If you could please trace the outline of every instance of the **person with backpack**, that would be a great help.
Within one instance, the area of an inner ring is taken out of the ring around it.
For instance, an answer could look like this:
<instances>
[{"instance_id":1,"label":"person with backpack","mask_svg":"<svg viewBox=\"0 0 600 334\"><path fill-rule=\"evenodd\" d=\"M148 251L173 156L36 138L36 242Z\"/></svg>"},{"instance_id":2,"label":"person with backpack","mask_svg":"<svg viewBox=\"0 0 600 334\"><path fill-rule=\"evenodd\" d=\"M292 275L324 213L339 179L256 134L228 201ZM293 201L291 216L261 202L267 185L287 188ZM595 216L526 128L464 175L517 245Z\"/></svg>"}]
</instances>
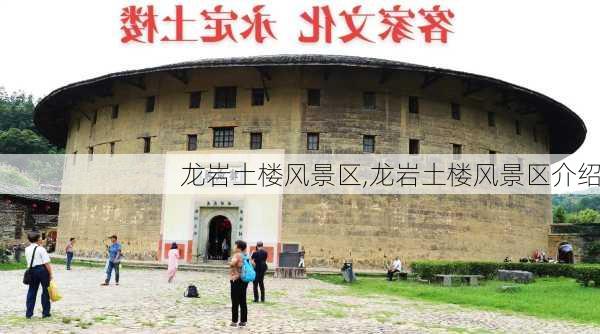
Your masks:
<instances>
[{"instance_id":1,"label":"person with backpack","mask_svg":"<svg viewBox=\"0 0 600 334\"><path fill-rule=\"evenodd\" d=\"M246 326L247 322L247 306L246 295L248 283L255 280L256 274L248 256L246 252L247 244L241 240L236 240L234 252L229 265L230 267L230 281L232 309L232 320L230 326L235 327L239 326L242 327ZM241 313L241 317L237 316Z\"/></svg>"},{"instance_id":2,"label":"person with backpack","mask_svg":"<svg viewBox=\"0 0 600 334\"><path fill-rule=\"evenodd\" d=\"M42 317L46 318L51 316L50 312L51 306L48 288L53 276L52 268L50 264L50 258L45 248L41 246L42 242L41 236L38 231L32 231L28 233L28 239L31 244L24 250L28 265L27 274L26 272L28 288L26 304L26 318L31 319L34 311L38 288L42 285L42 294L41 299L42 309Z\"/></svg>"},{"instance_id":3,"label":"person with backpack","mask_svg":"<svg viewBox=\"0 0 600 334\"><path fill-rule=\"evenodd\" d=\"M255 271L256 273L256 277L253 283L254 302L257 303L259 302L259 287L260 289L260 302L265 302L264 276L268 268L267 263L268 254L263 248L263 242L259 241L256 245L256 249L253 253L251 257L254 264Z\"/></svg>"}]
</instances>

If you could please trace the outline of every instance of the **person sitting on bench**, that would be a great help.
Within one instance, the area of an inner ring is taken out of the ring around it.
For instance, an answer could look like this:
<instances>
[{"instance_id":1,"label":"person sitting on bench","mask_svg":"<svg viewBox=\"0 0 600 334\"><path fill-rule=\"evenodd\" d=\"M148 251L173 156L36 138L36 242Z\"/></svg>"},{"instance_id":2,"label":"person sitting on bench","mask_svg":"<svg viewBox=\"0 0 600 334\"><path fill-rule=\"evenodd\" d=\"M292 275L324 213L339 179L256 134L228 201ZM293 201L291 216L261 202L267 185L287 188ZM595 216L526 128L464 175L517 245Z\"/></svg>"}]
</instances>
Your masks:
<instances>
[{"instance_id":1,"label":"person sitting on bench","mask_svg":"<svg viewBox=\"0 0 600 334\"><path fill-rule=\"evenodd\" d=\"M401 262L398 256L396 258L388 268L387 277L389 281L392 281L393 279L394 274L398 272L401 272L402 266Z\"/></svg>"}]
</instances>

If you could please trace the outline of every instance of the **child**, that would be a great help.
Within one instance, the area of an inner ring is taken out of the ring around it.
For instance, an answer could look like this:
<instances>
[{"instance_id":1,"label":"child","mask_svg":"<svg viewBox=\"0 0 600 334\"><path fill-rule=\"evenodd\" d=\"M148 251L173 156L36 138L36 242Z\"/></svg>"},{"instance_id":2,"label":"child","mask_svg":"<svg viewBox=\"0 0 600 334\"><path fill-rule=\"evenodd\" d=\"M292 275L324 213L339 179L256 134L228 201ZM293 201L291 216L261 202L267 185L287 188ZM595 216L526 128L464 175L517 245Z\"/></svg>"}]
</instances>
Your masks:
<instances>
[{"instance_id":1,"label":"child","mask_svg":"<svg viewBox=\"0 0 600 334\"><path fill-rule=\"evenodd\" d=\"M175 276L178 266L179 252L177 244L173 242L170 249L168 253L168 269L167 273L168 277L168 282L171 283Z\"/></svg>"}]
</instances>

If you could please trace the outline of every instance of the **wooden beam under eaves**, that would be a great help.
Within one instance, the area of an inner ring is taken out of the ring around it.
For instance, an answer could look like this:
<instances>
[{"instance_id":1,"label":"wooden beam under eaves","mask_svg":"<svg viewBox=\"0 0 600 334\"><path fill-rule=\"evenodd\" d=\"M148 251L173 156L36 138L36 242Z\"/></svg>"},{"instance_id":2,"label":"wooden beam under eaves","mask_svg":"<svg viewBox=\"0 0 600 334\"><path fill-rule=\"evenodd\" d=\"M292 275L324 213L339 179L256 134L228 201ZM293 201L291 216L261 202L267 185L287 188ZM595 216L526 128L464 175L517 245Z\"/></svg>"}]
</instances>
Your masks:
<instances>
[{"instance_id":1,"label":"wooden beam under eaves","mask_svg":"<svg viewBox=\"0 0 600 334\"><path fill-rule=\"evenodd\" d=\"M383 69L385 70L382 70L380 75L379 82L380 85L384 84L387 82L388 82L392 75L391 70Z\"/></svg>"},{"instance_id":2,"label":"wooden beam under eaves","mask_svg":"<svg viewBox=\"0 0 600 334\"><path fill-rule=\"evenodd\" d=\"M262 79L265 79L269 81L272 80L270 73L268 72L266 68L258 67L256 67L256 69L260 75Z\"/></svg>"},{"instance_id":3,"label":"wooden beam under eaves","mask_svg":"<svg viewBox=\"0 0 600 334\"><path fill-rule=\"evenodd\" d=\"M173 71L168 71L168 72L171 76L185 85L187 85L189 82L189 78L188 71L184 70L171 70Z\"/></svg>"},{"instance_id":4,"label":"wooden beam under eaves","mask_svg":"<svg viewBox=\"0 0 600 334\"><path fill-rule=\"evenodd\" d=\"M531 114L535 114L537 111L535 108L531 107L529 108L521 108L517 109L517 113L522 116L531 115Z\"/></svg>"},{"instance_id":5,"label":"wooden beam under eaves","mask_svg":"<svg viewBox=\"0 0 600 334\"><path fill-rule=\"evenodd\" d=\"M110 80L109 81L101 83L89 89L89 95L98 96L96 97L103 98L110 97L114 96L113 89L113 82L114 81Z\"/></svg>"},{"instance_id":6,"label":"wooden beam under eaves","mask_svg":"<svg viewBox=\"0 0 600 334\"><path fill-rule=\"evenodd\" d=\"M90 116L88 116L86 112L82 111L79 111L80 115L81 114L90 121L92 120Z\"/></svg>"},{"instance_id":7,"label":"wooden beam under eaves","mask_svg":"<svg viewBox=\"0 0 600 334\"><path fill-rule=\"evenodd\" d=\"M146 90L145 80L145 76L141 75L137 76L125 78L121 79L121 81L132 86L144 91Z\"/></svg>"},{"instance_id":8,"label":"wooden beam under eaves","mask_svg":"<svg viewBox=\"0 0 600 334\"><path fill-rule=\"evenodd\" d=\"M463 82L464 89L463 93L463 97L467 97L478 92L482 91L488 87L484 84L480 82L476 82L472 80L467 80Z\"/></svg>"},{"instance_id":9,"label":"wooden beam under eaves","mask_svg":"<svg viewBox=\"0 0 600 334\"><path fill-rule=\"evenodd\" d=\"M508 92L504 91L501 94L501 98L499 101L495 102L495 105L501 107L509 107L510 104L519 99L514 95L510 95Z\"/></svg>"},{"instance_id":10,"label":"wooden beam under eaves","mask_svg":"<svg viewBox=\"0 0 600 334\"><path fill-rule=\"evenodd\" d=\"M260 75L261 82L263 90L264 90L265 98L268 101L270 101L270 97L269 92L266 86L266 82L267 80L270 81L271 79L271 77L269 73L265 69L257 67L258 68L256 68Z\"/></svg>"},{"instance_id":11,"label":"wooden beam under eaves","mask_svg":"<svg viewBox=\"0 0 600 334\"><path fill-rule=\"evenodd\" d=\"M424 77L423 83L421 85L421 89L425 89L427 88L442 78L443 76L439 74L431 73L426 73Z\"/></svg>"}]
</instances>

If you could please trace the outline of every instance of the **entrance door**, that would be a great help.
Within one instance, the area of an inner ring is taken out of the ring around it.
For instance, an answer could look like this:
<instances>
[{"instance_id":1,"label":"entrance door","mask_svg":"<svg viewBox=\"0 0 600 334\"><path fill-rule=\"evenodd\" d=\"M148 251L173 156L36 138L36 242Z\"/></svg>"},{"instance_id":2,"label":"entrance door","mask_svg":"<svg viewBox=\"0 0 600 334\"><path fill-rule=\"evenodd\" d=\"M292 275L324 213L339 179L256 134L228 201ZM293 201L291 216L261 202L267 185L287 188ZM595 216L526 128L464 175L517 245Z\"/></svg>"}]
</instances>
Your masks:
<instances>
[{"instance_id":1,"label":"entrance door","mask_svg":"<svg viewBox=\"0 0 600 334\"><path fill-rule=\"evenodd\" d=\"M226 260L229 258L231 251L231 234L232 228L231 221L226 217L222 215L219 215L212 218L209 223L209 230L207 244L207 251L206 253L209 260Z\"/></svg>"}]
</instances>

